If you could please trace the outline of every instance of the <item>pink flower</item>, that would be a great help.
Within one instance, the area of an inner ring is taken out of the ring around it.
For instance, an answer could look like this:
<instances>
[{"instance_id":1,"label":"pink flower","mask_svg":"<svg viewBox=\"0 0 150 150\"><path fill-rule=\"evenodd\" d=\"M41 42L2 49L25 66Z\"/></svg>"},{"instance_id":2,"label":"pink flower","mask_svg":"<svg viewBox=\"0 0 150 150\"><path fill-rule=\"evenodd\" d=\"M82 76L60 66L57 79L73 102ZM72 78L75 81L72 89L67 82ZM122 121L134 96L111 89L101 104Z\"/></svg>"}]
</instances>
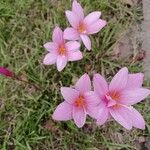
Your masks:
<instances>
[{"instance_id":1,"label":"pink flower","mask_svg":"<svg viewBox=\"0 0 150 150\"><path fill-rule=\"evenodd\" d=\"M81 39L83 42L85 46L88 50L91 50L91 42L89 37L88 36L88 35L97 33L106 25L106 21L98 18L101 16L101 12L97 11L95 11L91 13L85 17L84 16L83 8L81 6L76 0L74 0L72 6L72 11L67 10L66 12L66 16L68 20L72 27L66 28L64 32L64 38L68 40L77 40Z\"/></svg>"},{"instance_id":2,"label":"pink flower","mask_svg":"<svg viewBox=\"0 0 150 150\"><path fill-rule=\"evenodd\" d=\"M0 74L1 74L7 77L14 77L15 75L16 74L6 68L2 67L0 67Z\"/></svg>"},{"instance_id":3,"label":"pink flower","mask_svg":"<svg viewBox=\"0 0 150 150\"><path fill-rule=\"evenodd\" d=\"M56 27L53 32L52 38L53 42L49 42L44 45L44 46L49 52L45 57L43 61L44 64L47 65L51 65L55 63L57 64L57 67L58 71L62 71L66 65L68 61L74 61L79 60L83 58L82 54L79 49L80 49L80 43L76 41L70 41L65 43L65 41L63 37L63 33L61 29L58 27Z\"/></svg>"},{"instance_id":4,"label":"pink flower","mask_svg":"<svg viewBox=\"0 0 150 150\"><path fill-rule=\"evenodd\" d=\"M129 130L133 127L139 128L141 129L145 129L145 122L143 118L139 112L130 105L132 105L137 103L141 101L145 98L150 94L150 90L146 89L142 87L143 79L143 74L141 73L132 74L128 74L128 70L125 66L125 68L123 68L116 74L112 80L109 85L107 83L103 77L99 74L95 74L93 82L94 82L94 90L99 96L100 100L102 100L100 104L97 108L99 110L97 110L95 115L97 115L97 122L100 126L101 125L105 123L109 116L113 117L114 119L124 127Z\"/></svg>"},{"instance_id":5,"label":"pink flower","mask_svg":"<svg viewBox=\"0 0 150 150\"><path fill-rule=\"evenodd\" d=\"M91 90L91 82L89 76L86 74L84 74L78 81L75 86L75 88L63 87L61 88L61 92L63 97L65 100L65 101L58 105L53 115L53 118L54 120L65 121L73 119L75 123L79 128L83 126L85 123L87 114L93 117L93 113L95 112L95 108L99 103L99 99L97 95L92 91Z\"/></svg>"}]
</instances>

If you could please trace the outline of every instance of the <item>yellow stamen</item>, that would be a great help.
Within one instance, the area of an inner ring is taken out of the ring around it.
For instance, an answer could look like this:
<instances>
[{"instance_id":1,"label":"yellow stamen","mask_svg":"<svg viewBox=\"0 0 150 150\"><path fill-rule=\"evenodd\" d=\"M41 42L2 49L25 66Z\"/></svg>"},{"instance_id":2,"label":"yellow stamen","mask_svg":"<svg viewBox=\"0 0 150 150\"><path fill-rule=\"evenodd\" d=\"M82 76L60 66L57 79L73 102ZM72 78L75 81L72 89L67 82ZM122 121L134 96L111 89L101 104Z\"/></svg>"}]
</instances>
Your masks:
<instances>
[{"instance_id":1,"label":"yellow stamen","mask_svg":"<svg viewBox=\"0 0 150 150\"><path fill-rule=\"evenodd\" d=\"M111 92L109 92L109 96L114 100L116 100L116 101L120 99L120 93L115 91Z\"/></svg>"},{"instance_id":2,"label":"yellow stamen","mask_svg":"<svg viewBox=\"0 0 150 150\"><path fill-rule=\"evenodd\" d=\"M84 24L85 23L80 23L77 29L79 33L85 33L86 32L86 28Z\"/></svg>"},{"instance_id":3,"label":"yellow stamen","mask_svg":"<svg viewBox=\"0 0 150 150\"><path fill-rule=\"evenodd\" d=\"M58 51L59 55L65 55L66 53L66 49L64 44L60 45L60 46Z\"/></svg>"},{"instance_id":4,"label":"yellow stamen","mask_svg":"<svg viewBox=\"0 0 150 150\"><path fill-rule=\"evenodd\" d=\"M80 96L76 99L75 104L77 107L81 107L85 105L85 100L83 96Z\"/></svg>"}]
</instances>

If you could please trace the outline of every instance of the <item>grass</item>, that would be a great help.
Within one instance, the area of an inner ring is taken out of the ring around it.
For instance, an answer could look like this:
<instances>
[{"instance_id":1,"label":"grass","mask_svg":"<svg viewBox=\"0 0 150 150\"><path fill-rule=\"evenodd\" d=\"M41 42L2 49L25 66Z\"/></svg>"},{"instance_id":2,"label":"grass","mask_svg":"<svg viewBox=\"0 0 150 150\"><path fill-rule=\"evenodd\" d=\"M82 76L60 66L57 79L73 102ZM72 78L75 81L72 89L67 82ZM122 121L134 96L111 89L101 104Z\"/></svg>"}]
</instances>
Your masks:
<instances>
[{"instance_id":1,"label":"grass","mask_svg":"<svg viewBox=\"0 0 150 150\"><path fill-rule=\"evenodd\" d=\"M93 49L91 52L87 52L82 45L82 51L84 51L84 59L78 62L69 63L63 72L58 73L55 66L43 67L42 60L47 51L43 48L43 44L51 40L52 31L55 25L59 25L63 28L67 27L68 24L66 20L64 12L66 9L70 9L71 5L70 0L22 0L18 1L2 0L0 2L0 66L5 66L10 68L18 74L30 82L39 86L42 90L38 91L31 86L17 82L0 76L0 145L0 149L5 150L52 150L50 149L59 150L78 150L95 150L99 149L106 150L122 149L132 150L136 149L135 142L139 136L150 136L150 117L147 115L149 110L150 103L146 100L135 107L144 115L147 125L147 130L142 131L135 129L130 132L127 131L115 122L111 122L101 127L96 127L89 118L86 125L82 129L78 129L72 121L64 122L54 122L51 120L51 116L56 106L62 101L62 97L60 94L60 88L62 85L67 86L73 85L77 78L79 78L83 73L88 72L91 76L94 72L98 72L110 78L120 68L127 65L131 72L139 72L142 68L141 62L133 62L122 60L115 60L109 55L121 34L125 32L129 27L141 20L141 8L138 6L129 7L121 2L120 0L99 0L81 0L81 3L84 7L87 13L96 10L102 11L102 18L108 21L108 26L96 35L91 37ZM150 84L145 81L145 85L147 86Z\"/></svg>"}]
</instances>

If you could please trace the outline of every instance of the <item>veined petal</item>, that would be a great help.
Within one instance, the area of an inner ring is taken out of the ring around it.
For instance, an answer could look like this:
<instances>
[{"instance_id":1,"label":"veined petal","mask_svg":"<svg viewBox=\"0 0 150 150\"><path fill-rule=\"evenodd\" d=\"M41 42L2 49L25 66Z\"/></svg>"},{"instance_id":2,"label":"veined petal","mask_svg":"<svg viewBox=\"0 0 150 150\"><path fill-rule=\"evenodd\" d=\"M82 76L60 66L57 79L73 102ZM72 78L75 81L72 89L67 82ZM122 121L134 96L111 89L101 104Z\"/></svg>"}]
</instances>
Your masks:
<instances>
[{"instance_id":1,"label":"veined petal","mask_svg":"<svg viewBox=\"0 0 150 150\"><path fill-rule=\"evenodd\" d=\"M75 123L79 128L83 127L84 123L85 125L86 117L86 110L85 112L84 108L73 107L73 118Z\"/></svg>"},{"instance_id":2,"label":"veined petal","mask_svg":"<svg viewBox=\"0 0 150 150\"><path fill-rule=\"evenodd\" d=\"M90 107L91 106L97 106L100 102L101 101L97 94L95 92L91 91L87 92L84 93L84 97L88 106Z\"/></svg>"},{"instance_id":3,"label":"veined petal","mask_svg":"<svg viewBox=\"0 0 150 150\"><path fill-rule=\"evenodd\" d=\"M131 89L138 88L142 87L144 75L143 73L136 73L134 74L129 74L128 79L127 86L126 84L126 89Z\"/></svg>"},{"instance_id":4,"label":"veined petal","mask_svg":"<svg viewBox=\"0 0 150 150\"><path fill-rule=\"evenodd\" d=\"M67 60L66 56L58 56L57 59L57 67L58 71L62 71L66 65L67 64Z\"/></svg>"},{"instance_id":5,"label":"veined petal","mask_svg":"<svg viewBox=\"0 0 150 150\"><path fill-rule=\"evenodd\" d=\"M81 92L82 93L87 92L91 90L91 82L88 74L84 74L84 76L83 74L77 82L75 86L75 88Z\"/></svg>"},{"instance_id":6,"label":"veined petal","mask_svg":"<svg viewBox=\"0 0 150 150\"><path fill-rule=\"evenodd\" d=\"M52 118L55 120L62 121L66 121L72 119L72 112L73 110L72 105L71 105L66 102L61 102L63 103L59 104L53 114Z\"/></svg>"},{"instance_id":7,"label":"veined petal","mask_svg":"<svg viewBox=\"0 0 150 150\"><path fill-rule=\"evenodd\" d=\"M68 20L72 27L76 28L80 25L79 24L80 21L78 17L74 12L70 11L66 11L66 16Z\"/></svg>"},{"instance_id":8,"label":"veined petal","mask_svg":"<svg viewBox=\"0 0 150 150\"><path fill-rule=\"evenodd\" d=\"M80 36L86 48L90 51L91 49L91 42L90 38L86 35L85 34L81 34Z\"/></svg>"},{"instance_id":9,"label":"veined petal","mask_svg":"<svg viewBox=\"0 0 150 150\"><path fill-rule=\"evenodd\" d=\"M95 11L91 13L86 16L84 20L85 24L90 25L99 19L101 15L101 12L99 11Z\"/></svg>"},{"instance_id":10,"label":"veined petal","mask_svg":"<svg viewBox=\"0 0 150 150\"><path fill-rule=\"evenodd\" d=\"M130 117L129 118L130 114L130 110L127 108L123 106L121 106L115 107L115 106L111 108L110 107L109 111L112 117L120 124L125 128L129 130L133 129L132 128L132 121Z\"/></svg>"},{"instance_id":11,"label":"veined petal","mask_svg":"<svg viewBox=\"0 0 150 150\"><path fill-rule=\"evenodd\" d=\"M84 13L83 9L79 3L75 0L74 0L72 6L72 11L76 14L77 14L81 21L84 17Z\"/></svg>"},{"instance_id":12,"label":"veined petal","mask_svg":"<svg viewBox=\"0 0 150 150\"><path fill-rule=\"evenodd\" d=\"M78 50L78 51L73 52L69 52L68 55L68 61L74 61L81 60L83 57L82 53L80 53L82 52Z\"/></svg>"},{"instance_id":13,"label":"veined petal","mask_svg":"<svg viewBox=\"0 0 150 150\"><path fill-rule=\"evenodd\" d=\"M140 113L135 109L132 107L131 108L131 112L130 116L132 120L132 125L137 128L144 130L145 128L145 123L144 119Z\"/></svg>"},{"instance_id":14,"label":"veined petal","mask_svg":"<svg viewBox=\"0 0 150 150\"><path fill-rule=\"evenodd\" d=\"M99 125L103 125L107 120L109 116L109 112L108 109L104 103L102 103L98 106L99 108L99 109L97 113L97 119L96 117L97 121L96 123Z\"/></svg>"},{"instance_id":15,"label":"veined petal","mask_svg":"<svg viewBox=\"0 0 150 150\"><path fill-rule=\"evenodd\" d=\"M98 33L105 25L106 27L106 23L107 24L105 20L102 20L100 19L98 20L92 24L87 26L87 33L89 34L93 34Z\"/></svg>"},{"instance_id":16,"label":"veined petal","mask_svg":"<svg viewBox=\"0 0 150 150\"><path fill-rule=\"evenodd\" d=\"M79 92L77 90L67 87L61 87L61 93L63 97L69 104L73 104L75 101L79 96Z\"/></svg>"},{"instance_id":17,"label":"veined petal","mask_svg":"<svg viewBox=\"0 0 150 150\"><path fill-rule=\"evenodd\" d=\"M127 105L132 105L137 103L143 100L150 95L150 91L149 89L141 88L136 88L138 89L129 90L125 90L121 92L121 97L119 102L122 104Z\"/></svg>"},{"instance_id":18,"label":"veined petal","mask_svg":"<svg viewBox=\"0 0 150 150\"><path fill-rule=\"evenodd\" d=\"M58 44L53 42L49 42L45 44L44 45L44 46L48 51L54 53L52 52L56 52L58 48Z\"/></svg>"},{"instance_id":19,"label":"veined petal","mask_svg":"<svg viewBox=\"0 0 150 150\"><path fill-rule=\"evenodd\" d=\"M120 91L124 89L125 89L126 85L127 85L128 77L128 69L125 67L120 70L118 72L113 78L111 82L110 81L109 90L112 91Z\"/></svg>"},{"instance_id":20,"label":"veined petal","mask_svg":"<svg viewBox=\"0 0 150 150\"><path fill-rule=\"evenodd\" d=\"M52 38L55 43L62 44L64 42L63 35L63 31L59 28L61 27L55 27L54 31L53 32Z\"/></svg>"},{"instance_id":21,"label":"veined petal","mask_svg":"<svg viewBox=\"0 0 150 150\"><path fill-rule=\"evenodd\" d=\"M80 49L80 45L82 45L78 42L76 41L70 41L65 44L66 48L68 51L72 51L79 50Z\"/></svg>"},{"instance_id":22,"label":"veined petal","mask_svg":"<svg viewBox=\"0 0 150 150\"><path fill-rule=\"evenodd\" d=\"M80 38L78 31L76 29L69 27L65 29L64 32L64 39L69 40L79 40Z\"/></svg>"},{"instance_id":23,"label":"veined petal","mask_svg":"<svg viewBox=\"0 0 150 150\"><path fill-rule=\"evenodd\" d=\"M99 74L95 74L93 80L94 91L99 95L101 99L103 99L105 95L108 91L108 85L105 79Z\"/></svg>"},{"instance_id":24,"label":"veined petal","mask_svg":"<svg viewBox=\"0 0 150 150\"><path fill-rule=\"evenodd\" d=\"M57 58L57 55L52 53L49 53L44 57L43 64L47 65L51 65L55 63Z\"/></svg>"}]
</instances>

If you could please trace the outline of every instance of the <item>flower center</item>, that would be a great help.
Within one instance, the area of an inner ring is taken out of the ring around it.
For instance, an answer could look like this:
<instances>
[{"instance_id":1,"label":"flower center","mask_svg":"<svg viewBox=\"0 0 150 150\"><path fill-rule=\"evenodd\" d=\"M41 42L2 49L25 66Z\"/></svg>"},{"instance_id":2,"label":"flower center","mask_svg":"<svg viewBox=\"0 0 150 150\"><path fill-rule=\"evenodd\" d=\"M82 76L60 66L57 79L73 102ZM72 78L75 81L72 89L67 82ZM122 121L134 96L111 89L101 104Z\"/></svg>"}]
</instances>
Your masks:
<instances>
[{"instance_id":1,"label":"flower center","mask_svg":"<svg viewBox=\"0 0 150 150\"><path fill-rule=\"evenodd\" d=\"M75 104L77 107L81 107L85 105L85 100L83 96L80 96L76 99Z\"/></svg>"},{"instance_id":2,"label":"flower center","mask_svg":"<svg viewBox=\"0 0 150 150\"><path fill-rule=\"evenodd\" d=\"M120 98L120 93L115 91L111 92L110 91L108 95L114 100L118 101Z\"/></svg>"},{"instance_id":3,"label":"flower center","mask_svg":"<svg viewBox=\"0 0 150 150\"><path fill-rule=\"evenodd\" d=\"M66 49L64 44L63 44L59 46L59 50L58 51L59 55L65 55L66 53Z\"/></svg>"},{"instance_id":4,"label":"flower center","mask_svg":"<svg viewBox=\"0 0 150 150\"><path fill-rule=\"evenodd\" d=\"M79 33L85 33L86 32L86 28L84 23L80 23L77 29Z\"/></svg>"}]
</instances>

